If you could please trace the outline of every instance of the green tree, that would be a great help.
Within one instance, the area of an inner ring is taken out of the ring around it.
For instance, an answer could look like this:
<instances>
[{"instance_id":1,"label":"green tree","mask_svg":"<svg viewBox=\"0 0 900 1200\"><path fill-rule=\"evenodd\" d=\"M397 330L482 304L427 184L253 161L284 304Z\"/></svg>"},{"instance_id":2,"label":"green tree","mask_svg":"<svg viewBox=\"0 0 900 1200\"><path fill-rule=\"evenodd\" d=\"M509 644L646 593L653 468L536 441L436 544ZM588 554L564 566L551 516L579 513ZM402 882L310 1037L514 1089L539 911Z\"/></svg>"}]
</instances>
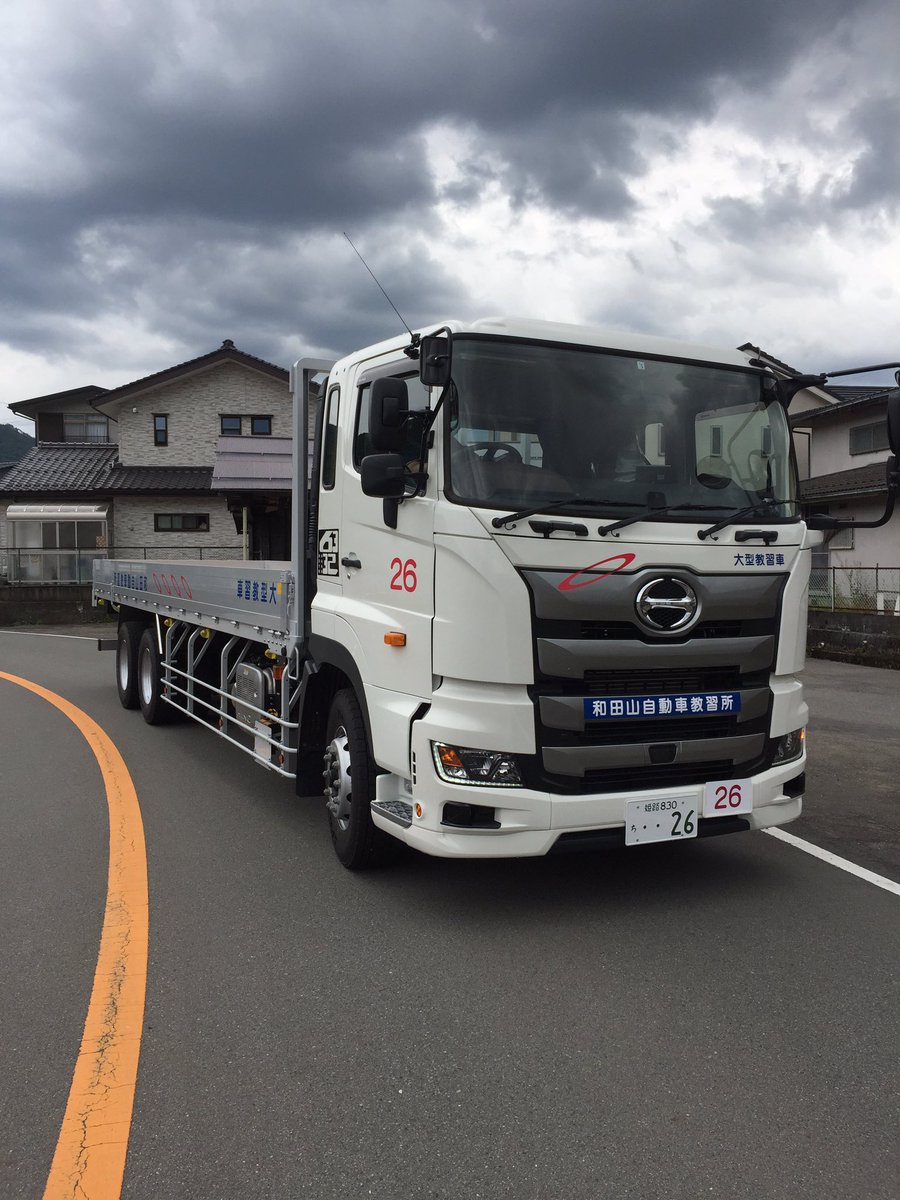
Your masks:
<instances>
[{"instance_id":1,"label":"green tree","mask_svg":"<svg viewBox=\"0 0 900 1200\"><path fill-rule=\"evenodd\" d=\"M34 445L34 439L29 435L21 431L11 424L1 424L0 429L0 462L19 462Z\"/></svg>"}]
</instances>

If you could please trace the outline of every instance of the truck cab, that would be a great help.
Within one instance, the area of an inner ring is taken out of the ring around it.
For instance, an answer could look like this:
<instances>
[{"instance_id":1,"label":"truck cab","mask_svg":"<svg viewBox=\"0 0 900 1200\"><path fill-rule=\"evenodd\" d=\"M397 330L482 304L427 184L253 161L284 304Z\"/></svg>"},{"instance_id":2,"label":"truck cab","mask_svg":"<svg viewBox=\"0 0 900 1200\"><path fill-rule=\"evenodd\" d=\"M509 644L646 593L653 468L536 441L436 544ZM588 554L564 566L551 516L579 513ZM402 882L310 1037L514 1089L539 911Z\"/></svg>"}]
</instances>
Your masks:
<instances>
[{"instance_id":1,"label":"truck cab","mask_svg":"<svg viewBox=\"0 0 900 1200\"><path fill-rule=\"evenodd\" d=\"M801 518L787 413L772 376L739 352L537 321L452 322L420 351L401 338L345 358L332 368L325 396L313 508L316 540L309 651L316 664L343 672L357 696L372 768L373 828L430 853L450 857L534 855L586 844L639 844L784 824L800 814L804 782L806 705L798 675L804 664L810 537ZM325 764L329 812L346 833L354 806L348 750L331 738Z\"/></svg>"}]
</instances>

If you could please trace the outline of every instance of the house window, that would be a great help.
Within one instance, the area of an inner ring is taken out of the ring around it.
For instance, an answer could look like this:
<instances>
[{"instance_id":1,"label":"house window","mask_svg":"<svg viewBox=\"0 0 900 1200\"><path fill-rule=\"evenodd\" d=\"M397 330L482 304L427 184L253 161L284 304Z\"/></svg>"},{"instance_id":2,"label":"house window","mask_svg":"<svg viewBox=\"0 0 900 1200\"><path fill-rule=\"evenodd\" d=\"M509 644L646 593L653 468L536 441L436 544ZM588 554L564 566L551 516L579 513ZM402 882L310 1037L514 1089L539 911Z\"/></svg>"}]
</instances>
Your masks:
<instances>
[{"instance_id":1,"label":"house window","mask_svg":"<svg viewBox=\"0 0 900 1200\"><path fill-rule=\"evenodd\" d=\"M153 414L154 430L154 446L168 446L168 418L167 414Z\"/></svg>"},{"instance_id":2,"label":"house window","mask_svg":"<svg viewBox=\"0 0 900 1200\"><path fill-rule=\"evenodd\" d=\"M154 531L159 532L209 532L209 513L156 513L154 517Z\"/></svg>"},{"instance_id":3,"label":"house window","mask_svg":"<svg viewBox=\"0 0 900 1200\"><path fill-rule=\"evenodd\" d=\"M854 549L854 529L851 527L835 531L827 543L829 550L850 550Z\"/></svg>"},{"instance_id":4,"label":"house window","mask_svg":"<svg viewBox=\"0 0 900 1200\"><path fill-rule=\"evenodd\" d=\"M250 420L251 424L251 435L258 436L271 436L272 428L272 420L271 416L251 416Z\"/></svg>"},{"instance_id":5,"label":"house window","mask_svg":"<svg viewBox=\"0 0 900 1200\"><path fill-rule=\"evenodd\" d=\"M242 422L240 416L229 415L220 417L220 431L222 436L241 436L242 430Z\"/></svg>"},{"instance_id":6,"label":"house window","mask_svg":"<svg viewBox=\"0 0 900 1200\"><path fill-rule=\"evenodd\" d=\"M884 420L851 428L849 432L849 451L851 455L877 452L890 449L887 421Z\"/></svg>"},{"instance_id":7,"label":"house window","mask_svg":"<svg viewBox=\"0 0 900 1200\"><path fill-rule=\"evenodd\" d=\"M68 414L63 417L64 436L63 440L68 443L104 443L108 441L108 419L98 414Z\"/></svg>"}]
</instances>

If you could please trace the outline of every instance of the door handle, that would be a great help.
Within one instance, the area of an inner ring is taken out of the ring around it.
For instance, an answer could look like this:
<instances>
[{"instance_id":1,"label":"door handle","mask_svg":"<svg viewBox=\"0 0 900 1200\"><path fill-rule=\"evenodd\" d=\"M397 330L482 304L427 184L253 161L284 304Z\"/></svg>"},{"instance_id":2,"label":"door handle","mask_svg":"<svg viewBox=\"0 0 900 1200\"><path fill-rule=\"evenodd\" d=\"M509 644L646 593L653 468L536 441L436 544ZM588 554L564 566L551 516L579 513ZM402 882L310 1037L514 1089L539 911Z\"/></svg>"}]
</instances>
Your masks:
<instances>
[{"instance_id":1,"label":"door handle","mask_svg":"<svg viewBox=\"0 0 900 1200\"><path fill-rule=\"evenodd\" d=\"M351 568L360 569L362 565L360 560L356 555L352 553L341 558L341 564L347 568Z\"/></svg>"}]
</instances>

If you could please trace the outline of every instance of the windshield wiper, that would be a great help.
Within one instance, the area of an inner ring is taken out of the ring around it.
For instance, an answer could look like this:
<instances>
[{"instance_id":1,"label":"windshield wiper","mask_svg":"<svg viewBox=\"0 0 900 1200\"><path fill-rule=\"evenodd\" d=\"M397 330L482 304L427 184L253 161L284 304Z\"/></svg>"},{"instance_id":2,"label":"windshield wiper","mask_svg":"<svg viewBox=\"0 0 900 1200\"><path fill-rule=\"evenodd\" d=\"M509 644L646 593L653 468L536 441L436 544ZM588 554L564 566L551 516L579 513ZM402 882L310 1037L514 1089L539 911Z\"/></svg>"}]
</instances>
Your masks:
<instances>
[{"instance_id":1,"label":"windshield wiper","mask_svg":"<svg viewBox=\"0 0 900 1200\"><path fill-rule=\"evenodd\" d=\"M752 505L734 512L708 528L698 531L698 538L704 540L729 525L748 517L765 516L768 508L774 507L784 504L796 505L799 501L770 498L765 498Z\"/></svg>"},{"instance_id":2,"label":"windshield wiper","mask_svg":"<svg viewBox=\"0 0 900 1200\"><path fill-rule=\"evenodd\" d=\"M675 511L686 511L703 510L707 511L722 508L718 505L692 504L674 504L655 507L649 507L636 514L629 515L621 520L606 526L601 526L598 530L599 536L605 536L634 523L644 520L653 519L658 515Z\"/></svg>"},{"instance_id":3,"label":"windshield wiper","mask_svg":"<svg viewBox=\"0 0 900 1200\"><path fill-rule=\"evenodd\" d=\"M494 528L501 528L505 525L536 515L573 505L607 508L616 507L630 507L633 502L629 501L610 501L578 496L572 496L563 500L555 501L517 511L502 517L494 517L491 523Z\"/></svg>"}]
</instances>

